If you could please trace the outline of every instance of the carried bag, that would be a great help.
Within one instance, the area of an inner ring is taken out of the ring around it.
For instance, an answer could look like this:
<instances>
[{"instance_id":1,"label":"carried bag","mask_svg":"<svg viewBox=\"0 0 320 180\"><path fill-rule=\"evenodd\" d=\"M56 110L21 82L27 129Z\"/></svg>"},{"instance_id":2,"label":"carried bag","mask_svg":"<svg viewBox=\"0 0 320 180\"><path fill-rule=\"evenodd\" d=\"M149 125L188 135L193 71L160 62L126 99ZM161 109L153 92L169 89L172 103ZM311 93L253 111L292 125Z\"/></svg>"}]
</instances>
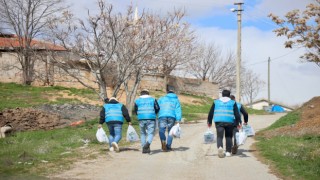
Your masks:
<instances>
[{"instance_id":1,"label":"carried bag","mask_svg":"<svg viewBox=\"0 0 320 180\"><path fill-rule=\"evenodd\" d=\"M139 141L139 137L133 126L129 125L128 127L126 139L128 142L135 142Z\"/></svg>"},{"instance_id":2,"label":"carried bag","mask_svg":"<svg viewBox=\"0 0 320 180\"><path fill-rule=\"evenodd\" d=\"M207 144L211 144L216 142L216 139L214 133L210 130L212 129L207 128L209 129L204 133L204 143Z\"/></svg>"},{"instance_id":3,"label":"carried bag","mask_svg":"<svg viewBox=\"0 0 320 180\"><path fill-rule=\"evenodd\" d=\"M235 134L236 142L238 146L243 145L244 145L247 138L247 136L245 132L241 131L239 132L238 132Z\"/></svg>"},{"instance_id":4,"label":"carried bag","mask_svg":"<svg viewBox=\"0 0 320 180\"><path fill-rule=\"evenodd\" d=\"M108 138L103 128L101 127L100 129L99 127L96 133L96 137L99 142L104 143L109 143L109 142Z\"/></svg>"},{"instance_id":5,"label":"carried bag","mask_svg":"<svg viewBox=\"0 0 320 180\"><path fill-rule=\"evenodd\" d=\"M176 138L180 138L181 134L181 129L179 123L178 123L172 127L169 133L169 135L175 137Z\"/></svg>"},{"instance_id":6,"label":"carried bag","mask_svg":"<svg viewBox=\"0 0 320 180\"><path fill-rule=\"evenodd\" d=\"M255 134L255 132L253 128L249 125L243 125L242 127L242 131L246 133L247 136L254 136Z\"/></svg>"}]
</instances>

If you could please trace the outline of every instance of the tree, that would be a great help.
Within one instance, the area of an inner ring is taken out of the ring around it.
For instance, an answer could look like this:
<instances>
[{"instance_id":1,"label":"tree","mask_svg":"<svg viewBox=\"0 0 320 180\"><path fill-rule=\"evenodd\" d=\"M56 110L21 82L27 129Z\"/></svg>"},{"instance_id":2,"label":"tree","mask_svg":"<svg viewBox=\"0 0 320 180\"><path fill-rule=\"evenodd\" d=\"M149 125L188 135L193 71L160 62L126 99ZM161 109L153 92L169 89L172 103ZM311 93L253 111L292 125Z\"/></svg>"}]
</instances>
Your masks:
<instances>
[{"instance_id":1,"label":"tree","mask_svg":"<svg viewBox=\"0 0 320 180\"><path fill-rule=\"evenodd\" d=\"M281 19L281 18L271 13L269 16L276 24L281 27L273 31L278 35L276 36L285 36L289 39L285 43L285 47L288 48L298 47L302 47L306 48L307 52L299 58L304 59L309 62L315 62L320 68L320 41L319 37L320 23L320 0L316 0L315 2L310 4L306 6L306 8L301 14L299 10L293 10L289 12L285 15L285 19Z\"/></svg>"},{"instance_id":2,"label":"tree","mask_svg":"<svg viewBox=\"0 0 320 180\"><path fill-rule=\"evenodd\" d=\"M252 105L253 99L256 98L256 97L265 84L265 82L259 78L259 75L255 73L251 70L242 70L242 72L244 72L242 76L242 84L241 82L242 95L246 100L248 102Z\"/></svg>"},{"instance_id":3,"label":"tree","mask_svg":"<svg viewBox=\"0 0 320 180\"><path fill-rule=\"evenodd\" d=\"M17 53L19 62L21 66L23 82L24 84L29 85L34 81L34 67L36 60L33 55L34 55L34 48L37 44L32 43L34 38L38 37L42 35L49 22L48 19L49 18L56 13L66 8L62 6L63 0L0 0L0 23L7 27L9 30L14 32L17 36L18 44L18 48L15 49Z\"/></svg>"}]
</instances>

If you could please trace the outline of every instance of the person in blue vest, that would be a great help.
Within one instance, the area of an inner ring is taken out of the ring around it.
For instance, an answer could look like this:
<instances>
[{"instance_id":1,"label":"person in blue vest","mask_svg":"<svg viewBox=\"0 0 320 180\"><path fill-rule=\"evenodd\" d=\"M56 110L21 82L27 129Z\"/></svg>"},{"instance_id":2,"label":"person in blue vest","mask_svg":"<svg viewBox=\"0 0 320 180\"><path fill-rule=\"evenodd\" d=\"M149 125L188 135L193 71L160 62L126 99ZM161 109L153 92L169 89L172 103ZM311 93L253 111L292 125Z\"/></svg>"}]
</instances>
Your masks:
<instances>
[{"instance_id":1,"label":"person in blue vest","mask_svg":"<svg viewBox=\"0 0 320 180\"><path fill-rule=\"evenodd\" d=\"M242 123L241 114L242 114L244 118L244 123L242 124L247 125L248 121L248 114L244 107L243 107L241 103L237 102L236 103L239 111L240 117L240 126ZM239 133L239 130L236 124L234 124L233 131L233 140L234 138L232 149L232 154L236 154L238 150L238 146L237 145L235 136L238 131ZM230 99L235 101L235 97L234 95L230 95Z\"/></svg>"},{"instance_id":2,"label":"person in blue vest","mask_svg":"<svg viewBox=\"0 0 320 180\"><path fill-rule=\"evenodd\" d=\"M106 100L101 111L100 112L100 119L98 128L101 128L103 123L106 122L107 126L109 130L109 143L110 149L108 150L113 151L120 152L120 150L118 144L122 137L122 126L124 122L124 118L131 126L131 120L129 115L128 110L123 104L119 103L117 99L115 97L111 97L108 102Z\"/></svg>"},{"instance_id":3,"label":"person in blue vest","mask_svg":"<svg viewBox=\"0 0 320 180\"><path fill-rule=\"evenodd\" d=\"M212 125L212 121L213 119L216 127L217 135L217 139L218 157L220 158L224 158L225 156L230 157L231 155L232 142L233 130L233 125L235 124L240 127L240 117L237 105L235 101L230 99L230 91L228 90L223 90L222 93L222 97L218 99L214 100L212 106L208 115L208 119L207 121L209 129ZM223 146L223 135L225 135L226 141L226 153L224 153Z\"/></svg>"},{"instance_id":4,"label":"person in blue vest","mask_svg":"<svg viewBox=\"0 0 320 180\"><path fill-rule=\"evenodd\" d=\"M142 153L150 153L150 146L152 142L154 135L155 130L156 116L160 109L157 100L149 95L149 91L147 89L143 89L140 94L141 95L137 100L136 98L135 103L134 110L137 115L139 122L140 132L140 136L142 149Z\"/></svg>"},{"instance_id":5,"label":"person in blue vest","mask_svg":"<svg viewBox=\"0 0 320 180\"><path fill-rule=\"evenodd\" d=\"M172 127L177 123L181 121L182 114L181 109L180 102L177 95L174 92L174 88L170 86L168 86L166 95L161 97L158 101L160 108L159 115L158 113L159 123L159 134L161 142L161 147L164 152L170 151L172 150L171 145L172 145L173 137L169 135L169 133ZM168 138L166 138L166 128L168 133Z\"/></svg>"}]
</instances>

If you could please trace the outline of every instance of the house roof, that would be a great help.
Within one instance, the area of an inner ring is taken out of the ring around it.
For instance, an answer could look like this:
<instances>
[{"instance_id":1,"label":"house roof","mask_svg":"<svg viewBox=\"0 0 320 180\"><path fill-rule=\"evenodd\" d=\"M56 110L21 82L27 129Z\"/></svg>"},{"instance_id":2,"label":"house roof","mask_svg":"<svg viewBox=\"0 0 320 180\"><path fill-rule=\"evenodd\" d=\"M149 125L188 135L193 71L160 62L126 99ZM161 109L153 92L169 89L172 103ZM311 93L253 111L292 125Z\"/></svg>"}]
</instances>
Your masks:
<instances>
[{"instance_id":1,"label":"house roof","mask_svg":"<svg viewBox=\"0 0 320 180\"><path fill-rule=\"evenodd\" d=\"M275 105L279 105L283 107L288 109L293 110L294 108L284 105L283 104L272 101L270 101L270 103ZM268 102L268 100L263 98L261 99L259 99L251 103L254 104L261 102ZM250 106L250 103L246 103L248 104L245 104L245 106Z\"/></svg>"},{"instance_id":2,"label":"house roof","mask_svg":"<svg viewBox=\"0 0 320 180\"><path fill-rule=\"evenodd\" d=\"M24 46L26 46L25 45L23 38L21 42L19 42L18 36L14 35L7 35L9 34L3 35L3 33L0 37L0 50L13 50L19 47ZM50 43L42 41L36 40L32 40L31 43L31 47L36 50L43 50L62 51L66 51L66 49L64 47L60 46Z\"/></svg>"}]
</instances>

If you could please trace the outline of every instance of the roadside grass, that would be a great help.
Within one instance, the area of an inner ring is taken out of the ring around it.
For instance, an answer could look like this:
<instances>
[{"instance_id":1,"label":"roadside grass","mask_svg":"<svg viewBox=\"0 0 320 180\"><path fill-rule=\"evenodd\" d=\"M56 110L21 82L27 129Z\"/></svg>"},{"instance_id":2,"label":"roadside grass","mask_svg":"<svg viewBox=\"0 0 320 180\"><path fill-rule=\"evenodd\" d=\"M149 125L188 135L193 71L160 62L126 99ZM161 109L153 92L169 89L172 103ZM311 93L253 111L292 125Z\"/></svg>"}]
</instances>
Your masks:
<instances>
[{"instance_id":1,"label":"roadside grass","mask_svg":"<svg viewBox=\"0 0 320 180\"><path fill-rule=\"evenodd\" d=\"M98 120L95 119L78 126L44 131L43 130L37 131L18 132L6 138L0 140L0 177L4 175L7 177L17 177L21 176L32 177L34 178L58 172L69 168L72 163L80 159L87 159L94 158L107 152L109 148L109 145L99 143L96 139L97 124ZM120 142L120 147L125 146L129 144L126 140L127 123L124 123L122 133L122 139ZM138 124L136 120L133 120L133 125L137 132L138 130ZM107 127L103 125L103 129L109 134Z\"/></svg>"},{"instance_id":2,"label":"roadside grass","mask_svg":"<svg viewBox=\"0 0 320 180\"><path fill-rule=\"evenodd\" d=\"M245 108L248 114L262 115L266 115L271 113L264 111L266 110L258 110L250 108Z\"/></svg>"},{"instance_id":3,"label":"roadside grass","mask_svg":"<svg viewBox=\"0 0 320 180\"><path fill-rule=\"evenodd\" d=\"M61 87L57 86L49 87L41 87L27 86L14 83L0 83L0 98L1 102L0 107L0 111L6 108L29 107L37 105L46 104L53 104L76 103L80 103L81 101L77 99L72 99L60 97L55 101L50 101L49 98L50 96L57 95L57 92L64 90L64 91L68 91L72 94L78 95L86 97L90 97L97 96L93 91L84 89L68 88Z\"/></svg>"},{"instance_id":4,"label":"roadside grass","mask_svg":"<svg viewBox=\"0 0 320 180\"><path fill-rule=\"evenodd\" d=\"M267 138L262 135L265 133L257 133L256 138L258 140L257 147L262 156L268 160L268 162L271 161L275 168L273 169L280 174L282 179L308 179L313 180L319 179L320 173L320 136L316 136L306 135L300 137L282 136L276 136L271 138ZM262 131L263 132L294 124L300 120L300 116L301 112L298 110L291 112L284 116L267 128Z\"/></svg>"}]
</instances>

